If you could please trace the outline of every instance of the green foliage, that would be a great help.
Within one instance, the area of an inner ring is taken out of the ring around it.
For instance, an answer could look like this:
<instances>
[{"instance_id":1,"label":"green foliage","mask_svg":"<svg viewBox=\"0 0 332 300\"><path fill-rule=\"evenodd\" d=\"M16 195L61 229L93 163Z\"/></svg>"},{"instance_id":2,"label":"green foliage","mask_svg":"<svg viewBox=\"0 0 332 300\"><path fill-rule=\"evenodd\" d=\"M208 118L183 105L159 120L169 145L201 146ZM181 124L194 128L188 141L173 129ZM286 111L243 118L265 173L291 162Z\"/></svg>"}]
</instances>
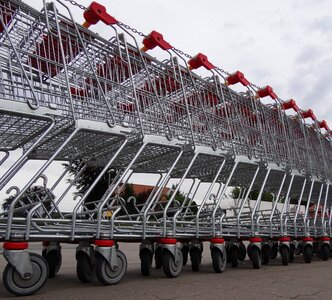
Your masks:
<instances>
[{"instance_id":1,"label":"green foliage","mask_svg":"<svg viewBox=\"0 0 332 300\"><path fill-rule=\"evenodd\" d=\"M77 190L76 194L85 194L90 187L103 169L103 168L99 167L95 167L87 166L85 169L76 180L75 183ZM107 173L100 179L96 185L89 194L86 199L85 203L90 203L97 200L101 199L105 193L108 187L109 182L113 179L116 173L114 172L112 173ZM70 174L76 177L84 166L81 160L78 160L70 165L69 174ZM86 205L88 209L93 209L93 206ZM66 167L69 165L65 164L63 165Z\"/></svg>"},{"instance_id":2,"label":"green foliage","mask_svg":"<svg viewBox=\"0 0 332 300\"><path fill-rule=\"evenodd\" d=\"M273 194L271 192L265 191L264 191L262 195L261 201L272 202L273 198ZM234 187L231 192L231 196L233 199L237 199L239 197L241 190L239 187ZM249 194L249 199L253 200L257 200L259 194L259 190L252 190Z\"/></svg>"},{"instance_id":3,"label":"green foliage","mask_svg":"<svg viewBox=\"0 0 332 300\"><path fill-rule=\"evenodd\" d=\"M35 205L43 201L44 209L49 211L52 206L51 202L54 198L53 193L48 189L42 186L30 186L22 196L15 206L14 215L16 217L27 217L27 210L31 209ZM3 200L2 207L3 211L8 211L11 204L16 197L13 195Z\"/></svg>"},{"instance_id":4,"label":"green foliage","mask_svg":"<svg viewBox=\"0 0 332 300\"><path fill-rule=\"evenodd\" d=\"M190 207L190 208L193 213L197 213L198 210L197 205L195 201L192 201L191 204L190 203L191 200L190 198L185 195L185 193L178 190L174 198L173 205L174 207L174 201L177 201L180 205L181 206L187 206L190 204ZM176 185L172 185L171 191L172 190L174 191L177 187ZM171 198L172 194L171 192L168 196L167 194L167 200L169 200Z\"/></svg>"}]
</instances>

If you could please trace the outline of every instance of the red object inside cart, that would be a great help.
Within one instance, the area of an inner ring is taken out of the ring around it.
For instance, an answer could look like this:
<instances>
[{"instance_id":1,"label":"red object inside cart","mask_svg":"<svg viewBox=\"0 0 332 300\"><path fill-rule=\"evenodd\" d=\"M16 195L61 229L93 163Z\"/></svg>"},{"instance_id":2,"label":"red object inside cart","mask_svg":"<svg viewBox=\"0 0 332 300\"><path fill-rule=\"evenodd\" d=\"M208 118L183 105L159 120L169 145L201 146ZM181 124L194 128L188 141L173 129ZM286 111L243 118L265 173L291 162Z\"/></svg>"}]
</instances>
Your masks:
<instances>
[{"instance_id":1,"label":"red object inside cart","mask_svg":"<svg viewBox=\"0 0 332 300\"><path fill-rule=\"evenodd\" d=\"M11 4L1 1L0 2L1 17L5 26L9 25L9 24L11 21L16 10L16 7L15 7ZM0 22L0 33L4 31L4 28L2 24Z\"/></svg>"}]
</instances>

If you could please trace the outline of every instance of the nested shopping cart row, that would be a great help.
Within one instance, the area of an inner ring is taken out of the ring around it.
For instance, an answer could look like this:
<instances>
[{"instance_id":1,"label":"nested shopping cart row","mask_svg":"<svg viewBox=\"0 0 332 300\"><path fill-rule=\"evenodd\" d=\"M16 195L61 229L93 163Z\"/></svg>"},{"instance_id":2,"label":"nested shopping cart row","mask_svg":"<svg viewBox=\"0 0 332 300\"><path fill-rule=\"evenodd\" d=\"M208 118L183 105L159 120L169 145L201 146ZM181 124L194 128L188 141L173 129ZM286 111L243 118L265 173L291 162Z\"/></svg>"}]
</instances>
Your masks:
<instances>
[{"instance_id":1,"label":"nested shopping cart row","mask_svg":"<svg viewBox=\"0 0 332 300\"><path fill-rule=\"evenodd\" d=\"M284 265L293 260L295 254L303 254L305 262L310 262L313 252L325 260L329 257L332 220L330 183L332 150L329 127L325 121L318 121L312 110L300 110L294 100L282 101L269 86L260 88L250 83L240 71L228 74L212 64L204 54L190 57L167 43L159 32L153 31L139 42L127 26L111 17L102 6L94 2L84 12L85 26L76 24L64 2L44 3L41 13L20 1L0 1L0 164L1 170L0 189L11 197L11 201L0 214L0 240L4 242L4 256L8 262L3 277L4 286L15 295L27 295L36 292L59 271L61 264L61 243L76 243L77 275L81 282L91 282L95 273L101 283L108 285L119 282L126 273L127 263L125 254L118 249L118 242L140 242L141 274L149 276L153 257L158 268L162 267L167 277L177 277L190 256L193 271L199 271L204 242L209 242L214 272L223 272L228 261L234 267L248 255L256 269L280 253ZM126 197L124 191L131 181L148 175L155 181L143 201L139 202L135 196ZM86 169L95 169L95 177L82 193L72 193ZM86 28L100 21L104 22L113 36L107 40ZM108 177L107 186L101 196L91 201L87 201L90 194ZM170 56L161 61L146 53L158 46ZM28 242L43 242L42 256L28 252ZM193 71L202 67L209 71L210 76L202 78ZM61 175L53 173L59 162L67 162ZM73 208L65 213L62 207L69 201L74 201ZM229 87L240 82L243 92L236 92ZM264 104L265 97L270 97L274 102ZM162 193L173 185L166 198ZM181 190L186 192L180 201L178 197ZM265 193L271 198L266 206ZM76 175L70 174L73 167L77 169ZM65 13L60 13L57 7L64 8Z\"/></svg>"}]
</instances>

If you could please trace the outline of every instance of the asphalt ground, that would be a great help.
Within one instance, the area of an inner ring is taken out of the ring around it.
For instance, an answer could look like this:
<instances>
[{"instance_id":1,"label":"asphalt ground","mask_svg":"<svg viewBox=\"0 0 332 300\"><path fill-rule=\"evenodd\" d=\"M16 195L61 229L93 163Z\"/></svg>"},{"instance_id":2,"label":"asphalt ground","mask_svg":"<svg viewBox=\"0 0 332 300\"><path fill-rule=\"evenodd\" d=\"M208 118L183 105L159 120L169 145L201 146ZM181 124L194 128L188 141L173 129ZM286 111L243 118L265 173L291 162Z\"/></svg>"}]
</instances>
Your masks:
<instances>
[{"instance_id":1,"label":"asphalt ground","mask_svg":"<svg viewBox=\"0 0 332 300\"><path fill-rule=\"evenodd\" d=\"M63 260L62 266L56 277L48 280L42 289L32 296L23 297L19 299L43 299L47 300L56 299L87 299L91 300L98 299L124 299L128 300L135 299L155 300L182 299L269 299L332 299L332 258L328 261L322 261L315 256L311 264L304 263L302 256L296 257L293 263L286 266L282 266L280 257L272 261L267 265L258 270L253 269L250 261L246 260L235 269L228 265L224 273L220 274L214 273L211 263L209 247L205 244L201 268L199 272L192 272L189 261L178 278L170 279L165 276L162 270L153 269L150 277L143 277L140 273L140 262L138 254L139 244L120 244L120 248L126 255L128 262L128 270L123 280L118 284L111 286L103 286L96 279L91 283L83 284L77 280L76 273L75 246L63 244L62 249ZM0 299L14 299L0 283ZM41 245L31 244L30 248L31 252L41 253ZM1 278L6 262L2 256L0 262L0 272Z\"/></svg>"}]
</instances>

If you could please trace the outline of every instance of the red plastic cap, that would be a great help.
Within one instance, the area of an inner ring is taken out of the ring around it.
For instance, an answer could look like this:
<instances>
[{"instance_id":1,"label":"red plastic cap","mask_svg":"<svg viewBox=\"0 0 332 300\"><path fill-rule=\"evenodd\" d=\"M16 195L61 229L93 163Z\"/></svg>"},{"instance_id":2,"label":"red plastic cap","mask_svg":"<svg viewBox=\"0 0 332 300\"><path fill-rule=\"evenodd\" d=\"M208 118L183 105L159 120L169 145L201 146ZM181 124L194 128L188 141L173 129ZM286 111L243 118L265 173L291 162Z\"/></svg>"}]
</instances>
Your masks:
<instances>
[{"instance_id":1,"label":"red plastic cap","mask_svg":"<svg viewBox=\"0 0 332 300\"><path fill-rule=\"evenodd\" d=\"M280 237L278 240L281 242L290 242L291 240L291 238L286 236L282 236L284 237Z\"/></svg>"},{"instance_id":2,"label":"red plastic cap","mask_svg":"<svg viewBox=\"0 0 332 300\"><path fill-rule=\"evenodd\" d=\"M95 245L99 247L111 247L115 245L115 241L113 240L95 240Z\"/></svg>"},{"instance_id":3,"label":"red plastic cap","mask_svg":"<svg viewBox=\"0 0 332 300\"><path fill-rule=\"evenodd\" d=\"M316 119L316 117L313 112L312 109L308 109L307 111L303 111L301 114L304 119L309 118L311 118L314 122Z\"/></svg>"},{"instance_id":4,"label":"red plastic cap","mask_svg":"<svg viewBox=\"0 0 332 300\"><path fill-rule=\"evenodd\" d=\"M188 62L190 70L195 69L197 69L203 66L204 67L208 70L214 69L215 68L213 64L209 62L207 56L201 53L200 53L195 56L191 58Z\"/></svg>"},{"instance_id":5,"label":"red plastic cap","mask_svg":"<svg viewBox=\"0 0 332 300\"><path fill-rule=\"evenodd\" d=\"M260 237L253 237L249 239L249 242L252 243L258 243L262 242L262 238Z\"/></svg>"},{"instance_id":6,"label":"red plastic cap","mask_svg":"<svg viewBox=\"0 0 332 300\"><path fill-rule=\"evenodd\" d=\"M235 84L240 83L244 86L245 86L249 85L249 81L247 80L242 72L238 71L230 75L226 78L226 81L228 85L232 85Z\"/></svg>"},{"instance_id":7,"label":"red plastic cap","mask_svg":"<svg viewBox=\"0 0 332 300\"><path fill-rule=\"evenodd\" d=\"M282 103L282 108L285 110L292 109L296 112L300 111L299 110L299 108L296 103L295 100L291 99L288 101L286 101Z\"/></svg>"},{"instance_id":8,"label":"red plastic cap","mask_svg":"<svg viewBox=\"0 0 332 300\"><path fill-rule=\"evenodd\" d=\"M261 89L257 91L258 96L261 98L263 98L269 96L273 99L274 99L274 100L278 98L276 94L274 92L272 87L268 86L267 86L263 88L261 88Z\"/></svg>"},{"instance_id":9,"label":"red plastic cap","mask_svg":"<svg viewBox=\"0 0 332 300\"><path fill-rule=\"evenodd\" d=\"M171 238L160 238L160 241L159 239L160 244L175 244L177 243L177 239Z\"/></svg>"},{"instance_id":10,"label":"red plastic cap","mask_svg":"<svg viewBox=\"0 0 332 300\"><path fill-rule=\"evenodd\" d=\"M28 242L4 242L3 247L4 249L9 250L24 250L28 248Z\"/></svg>"},{"instance_id":11,"label":"red plastic cap","mask_svg":"<svg viewBox=\"0 0 332 300\"><path fill-rule=\"evenodd\" d=\"M85 20L87 24L88 23L85 27L87 27L92 24L95 24L101 21L107 25L117 24L118 22L116 19L107 13L105 6L102 5L96 2L92 2L83 15Z\"/></svg>"},{"instance_id":12,"label":"red plastic cap","mask_svg":"<svg viewBox=\"0 0 332 300\"><path fill-rule=\"evenodd\" d=\"M321 128L325 128L325 130L329 132L330 130L330 129L326 121L327 120L322 120L324 121L318 122L319 127Z\"/></svg>"},{"instance_id":13,"label":"red plastic cap","mask_svg":"<svg viewBox=\"0 0 332 300\"><path fill-rule=\"evenodd\" d=\"M226 241L222 238L218 237L213 237L215 238L211 238L210 241L211 243L216 244L222 244Z\"/></svg>"},{"instance_id":14,"label":"red plastic cap","mask_svg":"<svg viewBox=\"0 0 332 300\"><path fill-rule=\"evenodd\" d=\"M304 237L303 236L302 241L307 242L312 242L313 240L313 238L311 237Z\"/></svg>"},{"instance_id":15,"label":"red plastic cap","mask_svg":"<svg viewBox=\"0 0 332 300\"><path fill-rule=\"evenodd\" d=\"M158 46L162 49L165 50L169 50L173 48L169 43L165 41L162 34L158 32L153 30L150 34L143 39L143 44L146 50L150 50Z\"/></svg>"}]
</instances>

